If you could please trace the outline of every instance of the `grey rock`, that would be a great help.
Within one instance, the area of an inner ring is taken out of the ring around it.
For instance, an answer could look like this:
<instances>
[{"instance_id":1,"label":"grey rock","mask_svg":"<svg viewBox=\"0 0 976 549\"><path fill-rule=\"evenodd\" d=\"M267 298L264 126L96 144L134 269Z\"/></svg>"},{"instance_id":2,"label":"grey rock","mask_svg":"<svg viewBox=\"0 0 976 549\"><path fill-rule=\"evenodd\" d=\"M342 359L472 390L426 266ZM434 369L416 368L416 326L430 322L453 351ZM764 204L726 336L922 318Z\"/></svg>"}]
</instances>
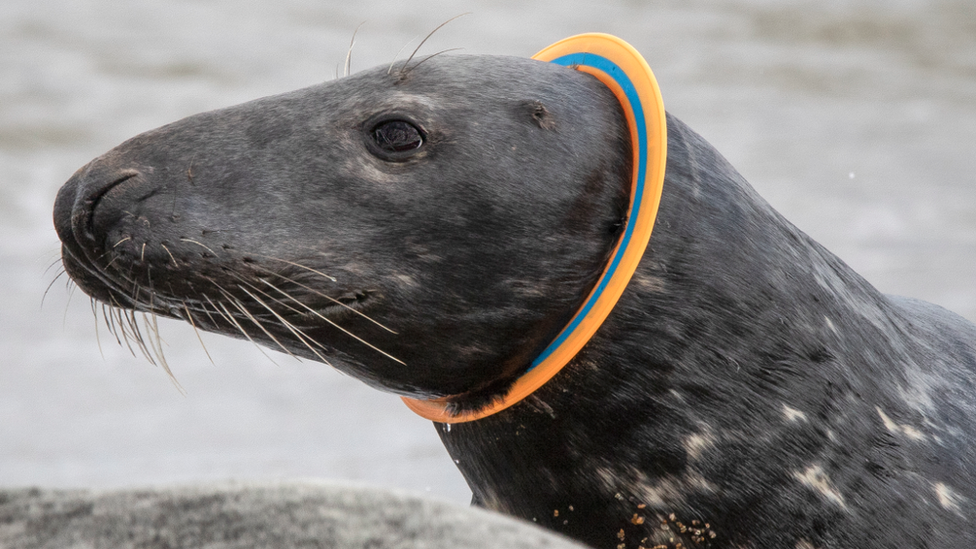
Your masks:
<instances>
[{"instance_id":1,"label":"grey rock","mask_svg":"<svg viewBox=\"0 0 976 549\"><path fill-rule=\"evenodd\" d=\"M236 485L96 491L88 490L0 489L0 549L200 548L215 549L248 548L421 548L426 549L487 548L539 548L566 549L582 547L541 528L490 512L422 498L402 493L322 483L294 483L286 484Z\"/></svg>"}]
</instances>

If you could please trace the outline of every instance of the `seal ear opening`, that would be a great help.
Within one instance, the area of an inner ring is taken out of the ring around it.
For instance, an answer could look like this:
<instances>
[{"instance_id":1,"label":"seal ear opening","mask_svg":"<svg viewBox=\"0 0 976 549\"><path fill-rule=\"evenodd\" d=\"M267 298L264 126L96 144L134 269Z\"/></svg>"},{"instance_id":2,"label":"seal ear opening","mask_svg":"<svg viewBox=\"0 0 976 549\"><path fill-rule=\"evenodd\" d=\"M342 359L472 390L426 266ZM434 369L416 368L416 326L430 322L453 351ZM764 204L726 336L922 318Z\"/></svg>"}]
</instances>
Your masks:
<instances>
[{"instance_id":1,"label":"seal ear opening","mask_svg":"<svg viewBox=\"0 0 976 549\"><path fill-rule=\"evenodd\" d=\"M520 109L529 120L541 129L549 131L556 129L556 122L553 116L542 102L535 100L521 102Z\"/></svg>"}]
</instances>

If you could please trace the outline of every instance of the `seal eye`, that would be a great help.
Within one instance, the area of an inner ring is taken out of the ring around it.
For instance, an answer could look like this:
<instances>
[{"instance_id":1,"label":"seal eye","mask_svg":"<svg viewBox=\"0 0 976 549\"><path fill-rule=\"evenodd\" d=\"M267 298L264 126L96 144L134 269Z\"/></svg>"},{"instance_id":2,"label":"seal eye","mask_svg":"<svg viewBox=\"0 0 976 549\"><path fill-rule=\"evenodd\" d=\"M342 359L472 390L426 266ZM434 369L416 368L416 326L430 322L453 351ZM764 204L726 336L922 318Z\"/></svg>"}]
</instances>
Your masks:
<instances>
[{"instance_id":1,"label":"seal eye","mask_svg":"<svg viewBox=\"0 0 976 549\"><path fill-rule=\"evenodd\" d=\"M424 136L422 131L412 123L402 120L388 120L378 124L369 132L372 140L379 152L393 159L404 158L424 144Z\"/></svg>"}]
</instances>

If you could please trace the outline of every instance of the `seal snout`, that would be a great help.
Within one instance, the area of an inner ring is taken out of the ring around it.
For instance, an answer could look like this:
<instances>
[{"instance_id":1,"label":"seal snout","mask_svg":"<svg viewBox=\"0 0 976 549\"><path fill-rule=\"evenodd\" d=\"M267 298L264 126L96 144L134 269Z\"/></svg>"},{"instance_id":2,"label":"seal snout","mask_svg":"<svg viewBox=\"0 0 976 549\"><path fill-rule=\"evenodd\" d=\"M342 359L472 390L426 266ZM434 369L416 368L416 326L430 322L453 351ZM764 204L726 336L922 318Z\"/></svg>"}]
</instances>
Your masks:
<instances>
[{"instance_id":1,"label":"seal snout","mask_svg":"<svg viewBox=\"0 0 976 549\"><path fill-rule=\"evenodd\" d=\"M92 162L76 172L59 191L54 207L54 224L63 243L62 254L65 268L86 292L104 301L120 302L120 295L126 295L124 277L111 275L112 269L124 265L130 269L143 259L148 235L148 218L142 216L140 228L139 215L141 205L157 192L145 176L146 170L120 165L107 155ZM137 261L121 261L123 253ZM141 249L130 249L137 244L134 240L142 241ZM124 244L132 242L128 249ZM138 272L129 270L134 276Z\"/></svg>"},{"instance_id":2,"label":"seal snout","mask_svg":"<svg viewBox=\"0 0 976 549\"><path fill-rule=\"evenodd\" d=\"M74 174L58 193L54 213L55 226L63 242L79 246L71 252L81 252L95 261L95 254L104 253L107 244L104 239L127 217L132 215L133 205L156 192L148 188L140 170L128 167L120 168L104 165L99 159Z\"/></svg>"},{"instance_id":3,"label":"seal snout","mask_svg":"<svg viewBox=\"0 0 976 549\"><path fill-rule=\"evenodd\" d=\"M142 182L140 170L129 167L120 168L107 164L103 157L95 160L78 170L63 186L59 192L55 203L54 214L55 225L62 240L69 236L83 239L88 242L96 236L94 230L94 211L112 190L120 186L131 188ZM117 190L113 195L118 196Z\"/></svg>"}]
</instances>

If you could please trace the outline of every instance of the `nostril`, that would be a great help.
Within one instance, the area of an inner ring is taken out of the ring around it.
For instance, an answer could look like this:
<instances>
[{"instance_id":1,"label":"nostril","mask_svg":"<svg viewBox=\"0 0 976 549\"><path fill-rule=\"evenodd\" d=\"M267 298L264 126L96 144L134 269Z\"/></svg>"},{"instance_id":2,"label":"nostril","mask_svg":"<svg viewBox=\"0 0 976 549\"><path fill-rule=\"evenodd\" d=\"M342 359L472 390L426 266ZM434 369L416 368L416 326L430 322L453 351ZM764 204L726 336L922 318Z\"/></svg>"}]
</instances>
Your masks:
<instances>
[{"instance_id":1,"label":"nostril","mask_svg":"<svg viewBox=\"0 0 976 549\"><path fill-rule=\"evenodd\" d=\"M88 198L87 196L85 207L93 210L102 199L116 188L137 176L141 173L139 171L132 169L123 170L109 183L100 188L95 188Z\"/></svg>"},{"instance_id":2,"label":"nostril","mask_svg":"<svg viewBox=\"0 0 976 549\"><path fill-rule=\"evenodd\" d=\"M131 207L131 200L127 199L140 183L140 171L133 169L126 169L117 171L102 179L105 183L94 181L89 188L79 198L74 206L73 219L73 225L79 235L91 240L96 240L98 235L113 227L126 213L126 209Z\"/></svg>"}]
</instances>

